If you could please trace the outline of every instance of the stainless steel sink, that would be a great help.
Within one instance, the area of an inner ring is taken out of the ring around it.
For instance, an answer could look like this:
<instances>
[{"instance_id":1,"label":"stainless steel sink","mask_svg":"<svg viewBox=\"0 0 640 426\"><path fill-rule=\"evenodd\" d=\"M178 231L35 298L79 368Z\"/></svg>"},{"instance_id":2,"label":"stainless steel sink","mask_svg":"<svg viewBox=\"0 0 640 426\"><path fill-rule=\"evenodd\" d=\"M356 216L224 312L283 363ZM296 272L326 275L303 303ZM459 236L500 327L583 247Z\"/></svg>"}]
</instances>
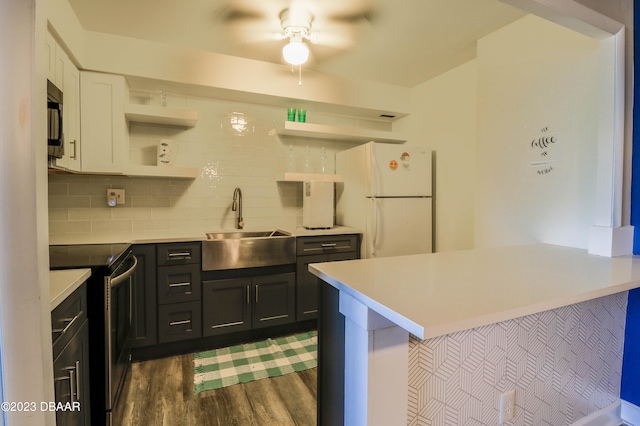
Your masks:
<instances>
[{"instance_id":1,"label":"stainless steel sink","mask_svg":"<svg viewBox=\"0 0 640 426\"><path fill-rule=\"evenodd\" d=\"M206 234L208 240L231 239L240 239L260 237L266 237L289 236L281 231L275 230L277 231L237 231L209 233Z\"/></svg>"},{"instance_id":2,"label":"stainless steel sink","mask_svg":"<svg viewBox=\"0 0 640 426\"><path fill-rule=\"evenodd\" d=\"M207 233L207 239L202 244L202 269L206 271L260 267L295 263L296 259L295 237L291 236L279 231L266 231L262 232L246 231L232 231L228 232L217 232Z\"/></svg>"}]
</instances>

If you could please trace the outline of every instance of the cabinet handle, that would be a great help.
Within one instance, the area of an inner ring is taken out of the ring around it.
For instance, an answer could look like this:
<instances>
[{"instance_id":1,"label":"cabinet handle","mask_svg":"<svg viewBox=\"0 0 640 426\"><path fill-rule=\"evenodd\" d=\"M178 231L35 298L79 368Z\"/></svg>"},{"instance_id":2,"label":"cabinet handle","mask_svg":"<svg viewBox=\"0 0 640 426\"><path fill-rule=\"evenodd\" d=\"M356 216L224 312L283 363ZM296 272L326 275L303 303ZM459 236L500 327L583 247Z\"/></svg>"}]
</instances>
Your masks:
<instances>
[{"instance_id":1,"label":"cabinet handle","mask_svg":"<svg viewBox=\"0 0 640 426\"><path fill-rule=\"evenodd\" d=\"M80 361L76 360L75 364L75 368L76 388L76 400L80 399L81 392L81 388L80 367Z\"/></svg>"},{"instance_id":2,"label":"cabinet handle","mask_svg":"<svg viewBox=\"0 0 640 426\"><path fill-rule=\"evenodd\" d=\"M182 287L190 286L192 284L189 282L184 282L182 283L173 283L169 284L170 289L171 288Z\"/></svg>"},{"instance_id":3,"label":"cabinet handle","mask_svg":"<svg viewBox=\"0 0 640 426\"><path fill-rule=\"evenodd\" d=\"M172 252L168 253L168 257L171 259L176 258L181 258L190 259L191 257L191 253L187 251L185 252Z\"/></svg>"},{"instance_id":4,"label":"cabinet handle","mask_svg":"<svg viewBox=\"0 0 640 426\"><path fill-rule=\"evenodd\" d=\"M258 303L259 301L259 286L257 283L255 286L255 302Z\"/></svg>"},{"instance_id":5,"label":"cabinet handle","mask_svg":"<svg viewBox=\"0 0 640 426\"><path fill-rule=\"evenodd\" d=\"M217 329L222 328L235 326L244 324L244 322L242 321L237 321L239 322L227 323L228 324L214 325L210 327L213 329Z\"/></svg>"},{"instance_id":6,"label":"cabinet handle","mask_svg":"<svg viewBox=\"0 0 640 426\"><path fill-rule=\"evenodd\" d=\"M52 332L56 333L60 333L64 334L72 325L79 317L82 312L80 312L72 318L65 318L60 321L65 322L67 323L64 328L60 329L53 329Z\"/></svg>"},{"instance_id":7,"label":"cabinet handle","mask_svg":"<svg viewBox=\"0 0 640 426\"><path fill-rule=\"evenodd\" d=\"M250 304L250 287L248 284L246 287L246 296L247 304Z\"/></svg>"},{"instance_id":8,"label":"cabinet handle","mask_svg":"<svg viewBox=\"0 0 640 426\"><path fill-rule=\"evenodd\" d=\"M77 150L76 145L77 147L77 141L75 140L69 142L70 146L72 143L73 147L73 155L70 155L71 160L72 159L76 159L77 157Z\"/></svg>"},{"instance_id":9,"label":"cabinet handle","mask_svg":"<svg viewBox=\"0 0 640 426\"><path fill-rule=\"evenodd\" d=\"M77 386L76 377L77 375L75 370L75 366L69 369L70 389L70 398L72 405L77 399Z\"/></svg>"},{"instance_id":10,"label":"cabinet handle","mask_svg":"<svg viewBox=\"0 0 640 426\"><path fill-rule=\"evenodd\" d=\"M67 371L68 375L63 377L58 377L54 379L57 381L63 381L69 380L70 400L72 404L76 402L78 398L79 382L78 374L79 364L77 360L74 366L66 367L63 369Z\"/></svg>"},{"instance_id":11,"label":"cabinet handle","mask_svg":"<svg viewBox=\"0 0 640 426\"><path fill-rule=\"evenodd\" d=\"M322 243L321 246L323 248L332 248L337 246L337 243Z\"/></svg>"},{"instance_id":12,"label":"cabinet handle","mask_svg":"<svg viewBox=\"0 0 640 426\"><path fill-rule=\"evenodd\" d=\"M179 321L174 321L169 323L170 326L184 325L192 323L191 322L191 320L183 320Z\"/></svg>"},{"instance_id":13,"label":"cabinet handle","mask_svg":"<svg viewBox=\"0 0 640 426\"><path fill-rule=\"evenodd\" d=\"M268 321L280 319L288 317L288 315L284 314L286 315L279 315L270 317L260 318L261 323L262 322L264 321Z\"/></svg>"}]
</instances>

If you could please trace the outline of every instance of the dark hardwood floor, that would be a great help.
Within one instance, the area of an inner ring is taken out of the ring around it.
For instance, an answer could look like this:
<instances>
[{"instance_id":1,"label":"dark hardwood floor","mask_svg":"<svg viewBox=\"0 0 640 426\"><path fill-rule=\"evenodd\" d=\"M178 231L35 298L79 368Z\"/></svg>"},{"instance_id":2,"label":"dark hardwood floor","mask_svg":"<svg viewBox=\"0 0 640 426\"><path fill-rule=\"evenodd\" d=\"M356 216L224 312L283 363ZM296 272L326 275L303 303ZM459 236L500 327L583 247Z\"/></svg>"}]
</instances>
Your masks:
<instances>
[{"instance_id":1,"label":"dark hardwood floor","mask_svg":"<svg viewBox=\"0 0 640 426\"><path fill-rule=\"evenodd\" d=\"M193 382L193 355L189 354L154 360L133 363L124 410L126 419L122 426L159 425L165 426L234 425L282 426L289 425L316 425L317 374L315 368L305 371L204 392L195 397L195 386Z\"/></svg>"}]
</instances>

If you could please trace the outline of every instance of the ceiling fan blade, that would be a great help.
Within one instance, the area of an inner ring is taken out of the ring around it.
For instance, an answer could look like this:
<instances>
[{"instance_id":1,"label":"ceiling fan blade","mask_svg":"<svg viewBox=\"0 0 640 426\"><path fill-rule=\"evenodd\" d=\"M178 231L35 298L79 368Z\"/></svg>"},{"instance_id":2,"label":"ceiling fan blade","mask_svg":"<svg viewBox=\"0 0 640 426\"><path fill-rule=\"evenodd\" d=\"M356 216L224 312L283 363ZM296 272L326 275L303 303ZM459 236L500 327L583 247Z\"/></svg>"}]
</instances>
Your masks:
<instances>
[{"instance_id":1,"label":"ceiling fan blade","mask_svg":"<svg viewBox=\"0 0 640 426\"><path fill-rule=\"evenodd\" d=\"M256 10L252 10L247 8L243 8L235 7L230 5L226 5L216 9L215 14L218 20L227 23L231 23L241 21L252 21L264 19L266 16L261 12Z\"/></svg>"},{"instance_id":2,"label":"ceiling fan blade","mask_svg":"<svg viewBox=\"0 0 640 426\"><path fill-rule=\"evenodd\" d=\"M375 21L377 17L377 13L374 9L370 8L359 11L343 13L336 13L328 15L327 18L332 21L343 23L347 23L354 24L364 21L371 23Z\"/></svg>"}]
</instances>

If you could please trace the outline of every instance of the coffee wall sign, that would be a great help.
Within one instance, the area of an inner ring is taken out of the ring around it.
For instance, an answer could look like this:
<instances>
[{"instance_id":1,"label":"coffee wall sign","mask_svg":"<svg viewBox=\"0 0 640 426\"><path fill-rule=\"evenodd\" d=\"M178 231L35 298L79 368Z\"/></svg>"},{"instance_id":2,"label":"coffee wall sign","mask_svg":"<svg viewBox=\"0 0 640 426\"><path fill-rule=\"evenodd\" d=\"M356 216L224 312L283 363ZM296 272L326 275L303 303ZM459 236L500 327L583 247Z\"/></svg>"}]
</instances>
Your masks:
<instances>
[{"instance_id":1,"label":"coffee wall sign","mask_svg":"<svg viewBox=\"0 0 640 426\"><path fill-rule=\"evenodd\" d=\"M562 136L560 132L551 132L548 126L541 129L539 134L535 135L528 141L529 147L529 166L536 170L537 175L547 175L552 173L556 170L557 163L560 159L560 147Z\"/></svg>"}]
</instances>

